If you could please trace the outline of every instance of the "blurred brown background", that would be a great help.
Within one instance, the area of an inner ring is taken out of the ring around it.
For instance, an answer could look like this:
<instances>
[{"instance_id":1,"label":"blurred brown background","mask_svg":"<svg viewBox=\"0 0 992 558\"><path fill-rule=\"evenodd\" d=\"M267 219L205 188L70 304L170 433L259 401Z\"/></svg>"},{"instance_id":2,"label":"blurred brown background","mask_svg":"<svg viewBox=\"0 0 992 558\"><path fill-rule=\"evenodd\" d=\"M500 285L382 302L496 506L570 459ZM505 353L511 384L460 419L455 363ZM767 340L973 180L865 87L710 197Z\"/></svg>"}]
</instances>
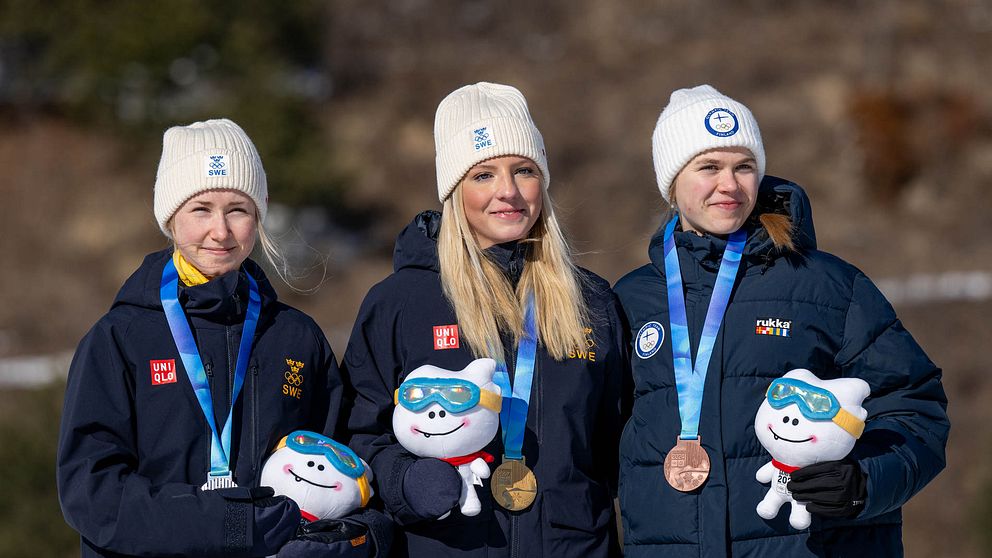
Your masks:
<instances>
[{"instance_id":1,"label":"blurred brown background","mask_svg":"<svg viewBox=\"0 0 992 558\"><path fill-rule=\"evenodd\" d=\"M952 428L947 470L904 508L907 556L992 556L992 434L984 426L992 417L992 382L986 375L992 301L992 94L992 0L811 1L732 0L517 2L399 0L274 3L257 1L122 3L60 0L44 4L4 0L0 5L0 248L6 263L0 281L0 475L6 488L0 502L0 556L75 556L78 541L61 519L54 488L54 450L67 355L109 305L117 289L146 253L167 246L152 217L152 189L163 130L170 125L223 115L238 121L255 140L267 169L273 206L270 222L304 276L295 285L317 292L303 295L278 284L282 297L317 318L340 357L360 301L369 287L388 273L394 236L419 210L436 207L432 130L434 109L444 95L462 85L484 80L513 84L523 91L548 145L553 194L583 265L613 281L646 260L646 245L663 209L651 166L650 133L672 89L708 82L749 106L761 123L770 174L790 178L806 188L813 202L819 245L864 269L889 294L904 323L944 371Z\"/></svg>"}]
</instances>

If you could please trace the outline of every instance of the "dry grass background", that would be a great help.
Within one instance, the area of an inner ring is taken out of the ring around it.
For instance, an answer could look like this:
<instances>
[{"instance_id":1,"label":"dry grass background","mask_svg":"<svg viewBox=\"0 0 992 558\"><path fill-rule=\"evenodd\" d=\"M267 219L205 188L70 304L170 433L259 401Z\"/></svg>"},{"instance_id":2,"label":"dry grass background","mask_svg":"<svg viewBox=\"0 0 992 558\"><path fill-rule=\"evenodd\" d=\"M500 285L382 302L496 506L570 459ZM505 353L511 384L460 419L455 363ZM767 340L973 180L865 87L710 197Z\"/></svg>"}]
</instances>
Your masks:
<instances>
[{"instance_id":1,"label":"dry grass background","mask_svg":"<svg viewBox=\"0 0 992 558\"><path fill-rule=\"evenodd\" d=\"M992 50L992 4L986 0L791 2L668 1L506 3L400 0L375 6L356 0L339 0L328 7L323 55L335 87L318 123L331 148L327 156L347 184L344 202L370 216L358 235L311 243L329 256L329 279L317 293L303 296L281 288L284 298L317 318L340 356L358 306L368 287L388 273L394 235L418 210L436 207L431 129L436 102L459 85L484 80L515 84L526 94L549 149L553 193L583 265L612 280L646 260L646 244L661 210L650 161L650 133L671 89L708 82L751 107L762 126L770 173L804 184L812 199L820 247L850 260L876 279L939 271L992 271L992 192L992 86L988 58ZM108 306L118 287L146 252L166 246L150 214L157 153L137 149L109 131L84 127L58 115L5 115L0 128L0 247L7 265L0 277L0 356L68 351ZM945 374L952 428L947 470L905 507L907 556L978 556L992 554L992 541L984 537L992 518L985 500L992 495L992 437L985 426L991 419L992 382L987 377L990 301L896 305L900 316Z\"/></svg>"}]
</instances>

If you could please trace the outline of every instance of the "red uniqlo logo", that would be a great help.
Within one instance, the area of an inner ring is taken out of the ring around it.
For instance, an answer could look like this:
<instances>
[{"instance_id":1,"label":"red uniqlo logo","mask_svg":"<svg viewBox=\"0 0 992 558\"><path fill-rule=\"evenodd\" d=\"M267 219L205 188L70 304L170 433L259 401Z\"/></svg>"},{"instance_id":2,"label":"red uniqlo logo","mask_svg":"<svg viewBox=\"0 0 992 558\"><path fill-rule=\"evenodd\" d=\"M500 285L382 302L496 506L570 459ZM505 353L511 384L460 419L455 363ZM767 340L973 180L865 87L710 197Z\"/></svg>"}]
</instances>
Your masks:
<instances>
[{"instance_id":1,"label":"red uniqlo logo","mask_svg":"<svg viewBox=\"0 0 992 558\"><path fill-rule=\"evenodd\" d=\"M175 359L169 359L167 360L150 360L150 368L152 385L159 385L173 383L177 381Z\"/></svg>"},{"instance_id":2,"label":"red uniqlo logo","mask_svg":"<svg viewBox=\"0 0 992 558\"><path fill-rule=\"evenodd\" d=\"M459 348L458 325L445 325L443 326L434 326L434 350L454 349Z\"/></svg>"}]
</instances>

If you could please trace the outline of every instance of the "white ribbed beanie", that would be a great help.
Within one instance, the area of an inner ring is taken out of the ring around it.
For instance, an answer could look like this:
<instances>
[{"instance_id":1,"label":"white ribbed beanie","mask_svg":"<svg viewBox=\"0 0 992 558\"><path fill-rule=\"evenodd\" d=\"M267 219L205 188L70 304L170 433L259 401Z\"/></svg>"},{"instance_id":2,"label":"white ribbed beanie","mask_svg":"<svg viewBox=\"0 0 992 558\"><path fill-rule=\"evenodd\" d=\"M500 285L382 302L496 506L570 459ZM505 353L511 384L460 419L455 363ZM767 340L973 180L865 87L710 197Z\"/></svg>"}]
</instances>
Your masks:
<instances>
[{"instance_id":1,"label":"white ribbed beanie","mask_svg":"<svg viewBox=\"0 0 992 558\"><path fill-rule=\"evenodd\" d=\"M683 167L697 155L710 149L732 147L742 147L750 150L756 160L759 182L764 177L766 160L759 128L750 110L744 105L722 94L710 85L701 85L693 88L675 90L671 95L669 102L660 115L653 133L652 142L653 160L658 186L664 199L669 203L672 183Z\"/></svg>"},{"instance_id":2,"label":"white ribbed beanie","mask_svg":"<svg viewBox=\"0 0 992 558\"><path fill-rule=\"evenodd\" d=\"M545 188L549 187L550 179L543 139L531 117L524 96L514 87L491 83L482 82L458 88L441 101L436 112L434 128L438 198L443 203L471 167L484 160L507 155L516 155L529 158L537 164L542 174Z\"/></svg>"},{"instance_id":3,"label":"white ribbed beanie","mask_svg":"<svg viewBox=\"0 0 992 558\"><path fill-rule=\"evenodd\" d=\"M157 222L165 235L171 237L166 225L169 220L182 205L192 197L204 191L218 189L231 189L243 192L253 200L258 210L260 222L264 221L267 210L268 193L266 176L257 150L243 129L229 119L217 119L169 128L164 134L162 154L158 169L154 190L154 211Z\"/></svg>"}]
</instances>

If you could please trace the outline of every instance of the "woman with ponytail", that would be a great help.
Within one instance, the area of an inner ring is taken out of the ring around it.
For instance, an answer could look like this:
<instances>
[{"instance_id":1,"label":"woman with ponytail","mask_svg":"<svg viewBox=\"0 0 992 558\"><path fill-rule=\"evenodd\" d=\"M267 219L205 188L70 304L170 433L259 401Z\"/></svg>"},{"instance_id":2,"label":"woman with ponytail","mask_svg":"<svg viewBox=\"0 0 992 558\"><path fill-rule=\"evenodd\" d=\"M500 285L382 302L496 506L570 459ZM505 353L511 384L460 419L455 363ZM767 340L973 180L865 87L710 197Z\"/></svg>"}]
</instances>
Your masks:
<instances>
[{"instance_id":1,"label":"woman with ponytail","mask_svg":"<svg viewBox=\"0 0 992 558\"><path fill-rule=\"evenodd\" d=\"M672 208L648 247L651 262L623 277L615 287L629 323L632 340L633 408L621 441L619 499L623 523L625 556L894 556L902 554L900 507L944 468L948 423L941 373L902 326L889 303L865 275L841 259L817 250L808 197L797 184L765 175L766 157L757 123L749 108L706 85L674 91L657 123L653 137L654 166L661 195ZM813 514L812 526L802 531L791 528L784 513L768 521L755 511L768 488L755 474L770 459L754 432L754 416L772 380L795 368L808 368L822 379L859 378L869 383L867 426L848 457L792 470L787 490Z\"/></svg>"},{"instance_id":2,"label":"woman with ponytail","mask_svg":"<svg viewBox=\"0 0 992 558\"><path fill-rule=\"evenodd\" d=\"M442 211L423 211L399 235L394 254L394 273L370 290L360 310L343 362L352 446L372 466L384 506L403 530L396 543L400 556L520 556L611 556L618 552L612 502L620 418L620 383L627 365L618 307L607 282L574 264L549 196L550 175L542 138L518 89L503 85L479 82L454 91L438 105L435 121L437 188ZM492 477L481 481L482 512L470 517L459 512L460 477L453 466L443 460L415 457L396 442L391 420L395 391L409 372L426 363L457 371L479 357L491 357L499 363L497 375L503 373L501 431L505 435L511 418L523 440L498 435L483 451L494 456L493 469L512 461L530 470L537 485L532 500L505 508L490 495ZM512 390L530 379L532 387L511 405L524 404L522 413L506 413ZM524 359L525 346L534 347L536 352Z\"/></svg>"}]
</instances>

